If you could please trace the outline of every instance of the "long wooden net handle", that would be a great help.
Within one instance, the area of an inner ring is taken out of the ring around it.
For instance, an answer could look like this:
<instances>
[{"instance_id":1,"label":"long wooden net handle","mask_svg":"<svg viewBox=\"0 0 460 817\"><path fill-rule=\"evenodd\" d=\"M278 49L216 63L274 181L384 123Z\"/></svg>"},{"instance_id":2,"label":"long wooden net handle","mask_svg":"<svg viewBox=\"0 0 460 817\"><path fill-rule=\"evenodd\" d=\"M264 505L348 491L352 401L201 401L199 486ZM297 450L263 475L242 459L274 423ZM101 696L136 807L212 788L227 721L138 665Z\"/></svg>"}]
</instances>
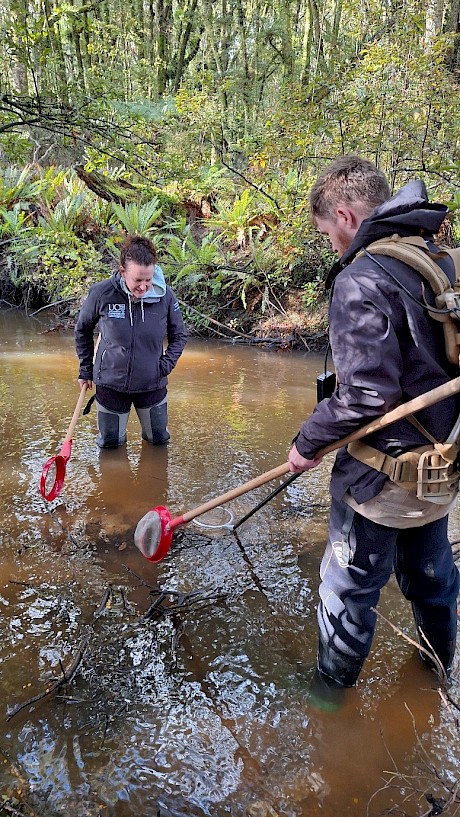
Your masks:
<instances>
[{"instance_id":1,"label":"long wooden net handle","mask_svg":"<svg viewBox=\"0 0 460 817\"><path fill-rule=\"evenodd\" d=\"M65 442L72 439L75 429L78 420L86 397L87 387L85 384L81 389L71 420L68 427L66 435L63 442Z\"/></svg>"},{"instance_id":2,"label":"long wooden net handle","mask_svg":"<svg viewBox=\"0 0 460 817\"><path fill-rule=\"evenodd\" d=\"M79 397L76 404L75 409L70 422L63 443L71 439L72 439L76 425L80 415L82 407L86 397L87 386L85 384L81 389ZM93 362L95 361L96 355L101 337L100 332L94 345Z\"/></svg>"}]
</instances>

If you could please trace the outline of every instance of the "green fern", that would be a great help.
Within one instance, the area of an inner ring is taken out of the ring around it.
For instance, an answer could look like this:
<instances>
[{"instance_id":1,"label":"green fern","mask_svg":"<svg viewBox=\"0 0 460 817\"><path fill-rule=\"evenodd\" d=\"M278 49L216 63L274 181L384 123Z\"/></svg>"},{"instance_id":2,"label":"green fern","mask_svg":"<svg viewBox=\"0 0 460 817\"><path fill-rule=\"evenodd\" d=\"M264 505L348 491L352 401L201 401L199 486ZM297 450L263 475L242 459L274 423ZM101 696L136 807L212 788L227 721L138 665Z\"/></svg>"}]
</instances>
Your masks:
<instances>
[{"instance_id":1,"label":"green fern","mask_svg":"<svg viewBox=\"0 0 460 817\"><path fill-rule=\"evenodd\" d=\"M236 241L238 247L244 247L252 238L253 233L258 227L252 225L251 221L257 213L257 208L255 204L256 197L248 189L244 189L240 196L235 199L232 206L228 206L224 204L218 205L216 214L207 219L207 224L212 227L216 227L220 230L223 237L228 241Z\"/></svg>"},{"instance_id":2,"label":"green fern","mask_svg":"<svg viewBox=\"0 0 460 817\"><path fill-rule=\"evenodd\" d=\"M29 177L31 173L29 165L25 167L21 170L14 166L9 166L5 168L0 168L0 204L7 208L11 208L17 203L21 202L25 203L37 198L41 191L41 180L33 180Z\"/></svg>"},{"instance_id":3,"label":"green fern","mask_svg":"<svg viewBox=\"0 0 460 817\"><path fill-rule=\"evenodd\" d=\"M21 203L16 203L11 211L3 207L0 208L0 236L5 237L13 237L22 231L23 231L29 219L29 214L23 210Z\"/></svg>"},{"instance_id":4,"label":"green fern","mask_svg":"<svg viewBox=\"0 0 460 817\"><path fill-rule=\"evenodd\" d=\"M55 207L40 218L40 224L47 229L52 231L64 233L68 231L72 231L78 223L85 208L87 203L87 197L84 192L80 192L75 195L69 194L58 202Z\"/></svg>"},{"instance_id":5,"label":"green fern","mask_svg":"<svg viewBox=\"0 0 460 817\"><path fill-rule=\"evenodd\" d=\"M157 228L156 224L162 212L158 196L153 199L143 204L131 203L125 205L121 205L113 202L112 207L115 218L113 220L118 222L128 234L147 236Z\"/></svg>"},{"instance_id":6,"label":"green fern","mask_svg":"<svg viewBox=\"0 0 460 817\"><path fill-rule=\"evenodd\" d=\"M165 265L174 287L180 282L187 285L188 291L200 290L200 295L205 295L209 289L213 295L220 291L223 274L218 268L224 261L220 247L219 238L216 234L210 233L205 236L198 243L188 232L182 240L177 237L171 238L165 251Z\"/></svg>"}]
</instances>

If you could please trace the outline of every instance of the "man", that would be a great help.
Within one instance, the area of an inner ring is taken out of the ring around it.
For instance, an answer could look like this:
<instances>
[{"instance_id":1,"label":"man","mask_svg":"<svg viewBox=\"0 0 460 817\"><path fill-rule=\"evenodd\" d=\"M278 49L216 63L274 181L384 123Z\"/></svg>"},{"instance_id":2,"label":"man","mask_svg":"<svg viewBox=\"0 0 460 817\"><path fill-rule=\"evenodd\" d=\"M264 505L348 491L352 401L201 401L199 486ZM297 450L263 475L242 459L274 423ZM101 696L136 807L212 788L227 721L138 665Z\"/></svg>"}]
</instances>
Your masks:
<instances>
[{"instance_id":1,"label":"man","mask_svg":"<svg viewBox=\"0 0 460 817\"><path fill-rule=\"evenodd\" d=\"M329 312L330 342L338 385L332 396L321 401L301 428L288 458L293 472L314 468L320 461L317 454L324 446L347 435L390 409L450 380L459 370L447 361L442 324L431 317L425 302L435 303L433 294L416 270L396 259L358 252L374 241L392 235L423 236L432 252L438 252L433 240L448 210L441 204L429 204L423 182L411 181L392 198L385 176L372 163L352 154L336 160L316 181L309 196L312 216L322 234L328 235L339 258L329 274L327 286L331 288ZM448 673L455 651L459 578L447 536L447 515L454 499L449 504L435 504L418 498L414 486L394 481L343 447L338 452L331 476L331 506L328 543L321 566L320 602L318 609L319 641L317 665L321 678L331 685L354 686L371 647L376 620L375 605L393 570L404 596L411 602L421 645L437 656ZM405 419L365 438L369 446L394 458L428 444L427 438L445 442L455 422L460 408L454 397L418 413L415 424ZM443 258L438 262L452 281L454 273L452 260Z\"/></svg>"}]
</instances>

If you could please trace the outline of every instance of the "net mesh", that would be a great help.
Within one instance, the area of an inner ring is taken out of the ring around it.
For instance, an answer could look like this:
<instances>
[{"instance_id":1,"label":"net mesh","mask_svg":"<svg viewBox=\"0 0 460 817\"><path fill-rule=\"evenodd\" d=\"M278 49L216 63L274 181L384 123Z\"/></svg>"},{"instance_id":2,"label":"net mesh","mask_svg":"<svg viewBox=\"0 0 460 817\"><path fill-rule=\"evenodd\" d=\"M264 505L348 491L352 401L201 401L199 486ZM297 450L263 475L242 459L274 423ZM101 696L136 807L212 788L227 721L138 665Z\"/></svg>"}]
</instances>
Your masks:
<instances>
[{"instance_id":1,"label":"net mesh","mask_svg":"<svg viewBox=\"0 0 460 817\"><path fill-rule=\"evenodd\" d=\"M155 554L158 549L161 539L162 531L161 520L158 512L151 510L143 516L137 525L134 535L134 543L147 559L151 559Z\"/></svg>"}]
</instances>

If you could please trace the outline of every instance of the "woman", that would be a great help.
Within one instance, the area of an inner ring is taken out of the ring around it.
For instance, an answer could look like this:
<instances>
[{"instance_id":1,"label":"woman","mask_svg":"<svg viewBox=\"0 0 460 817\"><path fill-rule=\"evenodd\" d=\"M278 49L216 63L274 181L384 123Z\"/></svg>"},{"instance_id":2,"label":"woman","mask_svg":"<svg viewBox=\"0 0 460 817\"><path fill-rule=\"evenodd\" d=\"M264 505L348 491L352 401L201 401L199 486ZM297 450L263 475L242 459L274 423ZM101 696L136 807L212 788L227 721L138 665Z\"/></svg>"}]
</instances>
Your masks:
<instances>
[{"instance_id":1,"label":"woman","mask_svg":"<svg viewBox=\"0 0 460 817\"><path fill-rule=\"evenodd\" d=\"M126 431L130 408L134 405L142 427L142 438L153 444L164 444L170 437L167 427L167 377L175 366L185 346L187 337L179 305L173 292L166 284L162 270L156 263L156 251L151 241L145 237L128 236L121 249L119 271L109 279L92 286L82 306L75 329L76 349L80 361L79 388L96 386L96 397L98 431L97 444L102 448L115 448L125 443L127 438ZM98 324L101 337L94 362L94 330ZM165 337L168 344L164 350Z\"/></svg>"}]
</instances>

